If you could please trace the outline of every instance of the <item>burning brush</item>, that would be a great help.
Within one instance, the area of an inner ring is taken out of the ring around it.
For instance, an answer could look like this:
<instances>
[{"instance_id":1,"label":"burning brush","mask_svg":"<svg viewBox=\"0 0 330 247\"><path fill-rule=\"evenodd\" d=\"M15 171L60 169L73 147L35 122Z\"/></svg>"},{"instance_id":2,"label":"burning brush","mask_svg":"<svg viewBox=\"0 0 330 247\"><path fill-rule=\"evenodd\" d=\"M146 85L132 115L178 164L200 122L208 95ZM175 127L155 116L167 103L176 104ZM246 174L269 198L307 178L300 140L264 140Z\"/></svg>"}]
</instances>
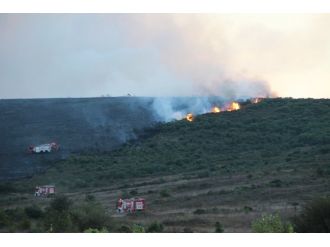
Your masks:
<instances>
[{"instance_id":1,"label":"burning brush","mask_svg":"<svg viewBox=\"0 0 330 247\"><path fill-rule=\"evenodd\" d=\"M190 122L192 122L194 119L194 117L192 113L190 113L186 115L186 120Z\"/></svg>"},{"instance_id":2,"label":"burning brush","mask_svg":"<svg viewBox=\"0 0 330 247\"><path fill-rule=\"evenodd\" d=\"M239 103L237 102L231 102L229 106L227 107L226 111L230 111L228 112L232 111L235 111L240 109L241 107Z\"/></svg>"},{"instance_id":3,"label":"burning brush","mask_svg":"<svg viewBox=\"0 0 330 247\"><path fill-rule=\"evenodd\" d=\"M224 111L233 112L231 111L236 111L241 109L241 105L239 103L234 101L229 104L228 103L225 107L221 108L217 106L212 107L210 111L212 113L220 113ZM195 118L193 114L192 113L188 113L185 118L186 118L187 121L192 122L194 119ZM256 104L262 101L262 98L253 98L249 100L252 104Z\"/></svg>"},{"instance_id":4,"label":"burning brush","mask_svg":"<svg viewBox=\"0 0 330 247\"><path fill-rule=\"evenodd\" d=\"M213 113L220 113L221 111L221 109L219 107L215 106L211 109L212 114Z\"/></svg>"}]
</instances>

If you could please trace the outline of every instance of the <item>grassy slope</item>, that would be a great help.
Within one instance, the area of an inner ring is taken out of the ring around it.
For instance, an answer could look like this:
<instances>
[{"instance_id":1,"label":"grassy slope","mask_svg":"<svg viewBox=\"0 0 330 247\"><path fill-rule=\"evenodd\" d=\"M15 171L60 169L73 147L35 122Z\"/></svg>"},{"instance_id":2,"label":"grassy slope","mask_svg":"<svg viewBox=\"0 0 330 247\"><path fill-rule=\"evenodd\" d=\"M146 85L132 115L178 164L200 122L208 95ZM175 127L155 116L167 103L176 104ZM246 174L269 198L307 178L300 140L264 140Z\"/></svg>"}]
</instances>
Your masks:
<instances>
[{"instance_id":1,"label":"grassy slope","mask_svg":"<svg viewBox=\"0 0 330 247\"><path fill-rule=\"evenodd\" d=\"M134 218L120 218L121 222L149 222L155 220L163 222L166 226L167 231L179 231L188 226L195 231L212 231L215 220L223 222L226 231L248 231L251 220L264 212L279 211L283 217L288 217L295 213L295 205L300 205L314 197L329 194L330 160L330 100L294 99L269 99L257 104L246 104L240 111L217 114L207 114L197 117L194 122L178 121L162 125L150 131L148 136L108 154L74 156L66 161L59 163L44 174L16 183L16 187L23 191L31 191L36 184L55 183L60 191L67 193L78 200L86 193L92 193L113 212L113 204L119 194L137 191L139 195L146 197L149 208L147 215ZM19 201L30 203L34 200L30 195L20 193L10 197L14 206ZM10 205L4 196L0 203ZM198 208L203 209L201 214L193 213Z\"/></svg>"}]
</instances>

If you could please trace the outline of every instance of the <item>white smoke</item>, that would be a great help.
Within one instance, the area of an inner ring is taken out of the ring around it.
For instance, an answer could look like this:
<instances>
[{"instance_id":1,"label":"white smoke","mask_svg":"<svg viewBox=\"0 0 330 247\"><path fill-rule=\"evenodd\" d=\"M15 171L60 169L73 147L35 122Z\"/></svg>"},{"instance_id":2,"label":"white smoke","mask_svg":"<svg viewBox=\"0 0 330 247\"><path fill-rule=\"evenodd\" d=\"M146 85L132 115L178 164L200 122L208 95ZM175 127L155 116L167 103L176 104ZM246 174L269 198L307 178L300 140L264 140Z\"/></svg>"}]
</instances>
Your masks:
<instances>
[{"instance_id":1,"label":"white smoke","mask_svg":"<svg viewBox=\"0 0 330 247\"><path fill-rule=\"evenodd\" d=\"M330 22L330 15L278 15L244 15L173 14L0 14L0 98L71 97L87 97L104 95L119 96L130 94L141 96L159 97L166 96L201 96L216 95L229 98L238 98L253 94L260 94L271 85L271 89L281 96L306 97L330 97L329 77L329 60L330 32L326 32Z\"/></svg>"},{"instance_id":2,"label":"white smoke","mask_svg":"<svg viewBox=\"0 0 330 247\"><path fill-rule=\"evenodd\" d=\"M159 121L167 122L175 120L180 120L186 117L187 113L192 113L194 115L198 115L210 112L212 108L216 106L221 108L226 107L233 101L242 101L253 98L265 98L273 96L266 82L260 81L253 81L247 80L239 81L225 80L227 81L218 82L213 85L209 85L205 88L199 90L200 94L199 96L191 97L161 97L155 98L152 104L152 108L155 113L155 115ZM209 89L213 87L214 91Z\"/></svg>"}]
</instances>

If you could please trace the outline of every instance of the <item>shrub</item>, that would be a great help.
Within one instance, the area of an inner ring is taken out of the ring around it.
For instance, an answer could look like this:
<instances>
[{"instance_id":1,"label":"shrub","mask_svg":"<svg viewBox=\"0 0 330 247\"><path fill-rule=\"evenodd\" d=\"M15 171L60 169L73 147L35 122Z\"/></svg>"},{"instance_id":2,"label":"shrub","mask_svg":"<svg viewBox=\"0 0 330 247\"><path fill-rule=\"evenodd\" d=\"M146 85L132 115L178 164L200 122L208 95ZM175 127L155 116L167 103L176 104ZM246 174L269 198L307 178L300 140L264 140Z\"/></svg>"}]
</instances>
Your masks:
<instances>
[{"instance_id":1,"label":"shrub","mask_svg":"<svg viewBox=\"0 0 330 247\"><path fill-rule=\"evenodd\" d=\"M253 211L253 208L248 206L244 206L243 210L244 210L245 213L249 213L249 212Z\"/></svg>"},{"instance_id":2,"label":"shrub","mask_svg":"<svg viewBox=\"0 0 330 247\"><path fill-rule=\"evenodd\" d=\"M262 215L262 217L253 221L252 226L252 231L258 233L291 233L293 232L293 228L291 224L284 224L278 214L274 215L270 214L268 215Z\"/></svg>"},{"instance_id":3,"label":"shrub","mask_svg":"<svg viewBox=\"0 0 330 247\"><path fill-rule=\"evenodd\" d=\"M316 170L316 174L319 176L323 176L325 174L324 170L320 167L319 166Z\"/></svg>"},{"instance_id":4,"label":"shrub","mask_svg":"<svg viewBox=\"0 0 330 247\"><path fill-rule=\"evenodd\" d=\"M295 231L305 233L330 233L330 198L319 198L306 205L303 209L300 215L296 216L294 219L294 223Z\"/></svg>"},{"instance_id":5,"label":"shrub","mask_svg":"<svg viewBox=\"0 0 330 247\"><path fill-rule=\"evenodd\" d=\"M5 211L1 209L0 210L0 228L2 228L8 225L9 223L9 218Z\"/></svg>"},{"instance_id":6,"label":"shrub","mask_svg":"<svg viewBox=\"0 0 330 247\"><path fill-rule=\"evenodd\" d=\"M108 230L105 228L99 229L101 230L93 228L89 228L85 230L84 233L108 233Z\"/></svg>"},{"instance_id":7,"label":"shrub","mask_svg":"<svg viewBox=\"0 0 330 247\"><path fill-rule=\"evenodd\" d=\"M193 230L191 228L187 227L186 226L183 230L184 233L193 233Z\"/></svg>"},{"instance_id":8,"label":"shrub","mask_svg":"<svg viewBox=\"0 0 330 247\"><path fill-rule=\"evenodd\" d=\"M17 222L21 220L26 217L26 215L23 209L24 208L15 208L13 209L6 209L5 212L9 218L11 222Z\"/></svg>"},{"instance_id":9,"label":"shrub","mask_svg":"<svg viewBox=\"0 0 330 247\"><path fill-rule=\"evenodd\" d=\"M273 187L281 187L282 185L282 181L279 179L274 179L276 180L272 180L270 183L270 186Z\"/></svg>"},{"instance_id":10,"label":"shrub","mask_svg":"<svg viewBox=\"0 0 330 247\"><path fill-rule=\"evenodd\" d=\"M215 233L223 233L224 231L224 229L221 223L220 222L216 222L215 225Z\"/></svg>"},{"instance_id":11,"label":"shrub","mask_svg":"<svg viewBox=\"0 0 330 247\"><path fill-rule=\"evenodd\" d=\"M32 205L25 208L25 214L29 217L35 219L37 219L43 217L43 212L41 208L39 206L35 205Z\"/></svg>"},{"instance_id":12,"label":"shrub","mask_svg":"<svg viewBox=\"0 0 330 247\"><path fill-rule=\"evenodd\" d=\"M134 196L138 195L138 191L134 189L135 190L131 190L130 193L130 195Z\"/></svg>"},{"instance_id":13,"label":"shrub","mask_svg":"<svg viewBox=\"0 0 330 247\"><path fill-rule=\"evenodd\" d=\"M79 231L83 231L90 228L94 229L98 229L100 230L103 228L107 227L110 217L107 215L105 210L101 204L91 201L93 202L86 202L72 211L72 216L74 224L78 227Z\"/></svg>"},{"instance_id":14,"label":"shrub","mask_svg":"<svg viewBox=\"0 0 330 247\"><path fill-rule=\"evenodd\" d=\"M168 191L166 190L161 190L160 192L160 196L163 197L170 197L170 195Z\"/></svg>"},{"instance_id":15,"label":"shrub","mask_svg":"<svg viewBox=\"0 0 330 247\"><path fill-rule=\"evenodd\" d=\"M26 230L30 229L31 225L31 222L26 218L24 219L19 223L18 228L22 230Z\"/></svg>"},{"instance_id":16,"label":"shrub","mask_svg":"<svg viewBox=\"0 0 330 247\"><path fill-rule=\"evenodd\" d=\"M72 201L67 197L63 195L60 195L52 200L50 204L50 208L56 211L61 212L67 211L70 207L72 205Z\"/></svg>"},{"instance_id":17,"label":"shrub","mask_svg":"<svg viewBox=\"0 0 330 247\"><path fill-rule=\"evenodd\" d=\"M135 233L145 233L145 230L143 226L136 224L135 223L132 227L132 232Z\"/></svg>"},{"instance_id":18,"label":"shrub","mask_svg":"<svg viewBox=\"0 0 330 247\"><path fill-rule=\"evenodd\" d=\"M197 214L205 214L206 212L206 210L204 209L197 209L192 213Z\"/></svg>"},{"instance_id":19,"label":"shrub","mask_svg":"<svg viewBox=\"0 0 330 247\"><path fill-rule=\"evenodd\" d=\"M72 221L71 213L70 210L72 205L72 201L68 199L69 198L63 195L61 195L51 200L50 207L46 209L45 214L48 217L44 217L44 226L47 232L73 232L77 231L77 230Z\"/></svg>"},{"instance_id":20,"label":"shrub","mask_svg":"<svg viewBox=\"0 0 330 247\"><path fill-rule=\"evenodd\" d=\"M46 232L54 232L59 233L72 232L76 232L77 230L72 221L71 214L67 211L61 211L61 212L53 210L54 209L49 209L46 213L47 217L44 218L44 225Z\"/></svg>"},{"instance_id":21,"label":"shrub","mask_svg":"<svg viewBox=\"0 0 330 247\"><path fill-rule=\"evenodd\" d=\"M12 184L8 183L0 183L0 194L6 194L16 192L16 189Z\"/></svg>"},{"instance_id":22,"label":"shrub","mask_svg":"<svg viewBox=\"0 0 330 247\"><path fill-rule=\"evenodd\" d=\"M198 179L199 178L211 177L210 176L210 172L208 171L204 171L197 174Z\"/></svg>"},{"instance_id":23,"label":"shrub","mask_svg":"<svg viewBox=\"0 0 330 247\"><path fill-rule=\"evenodd\" d=\"M124 225L117 229L118 232L123 233L132 233L132 229L129 227Z\"/></svg>"},{"instance_id":24,"label":"shrub","mask_svg":"<svg viewBox=\"0 0 330 247\"><path fill-rule=\"evenodd\" d=\"M158 233L163 232L164 228L163 224L156 222L153 223L148 227L147 232L150 233Z\"/></svg>"},{"instance_id":25,"label":"shrub","mask_svg":"<svg viewBox=\"0 0 330 247\"><path fill-rule=\"evenodd\" d=\"M85 201L89 202L94 201L95 201L95 196L90 194L87 194L85 197Z\"/></svg>"}]
</instances>

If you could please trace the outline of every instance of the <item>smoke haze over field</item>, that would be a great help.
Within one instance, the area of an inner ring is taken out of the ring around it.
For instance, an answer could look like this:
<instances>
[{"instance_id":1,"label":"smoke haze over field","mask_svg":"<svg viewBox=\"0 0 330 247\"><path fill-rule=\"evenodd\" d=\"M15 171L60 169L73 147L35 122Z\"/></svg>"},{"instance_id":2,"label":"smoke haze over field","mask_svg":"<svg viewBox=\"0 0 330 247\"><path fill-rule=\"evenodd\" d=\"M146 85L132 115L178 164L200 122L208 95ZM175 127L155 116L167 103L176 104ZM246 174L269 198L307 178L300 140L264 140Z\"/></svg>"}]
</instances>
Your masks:
<instances>
[{"instance_id":1,"label":"smoke haze over field","mask_svg":"<svg viewBox=\"0 0 330 247\"><path fill-rule=\"evenodd\" d=\"M0 14L0 98L71 97L86 97L106 95L117 96L132 94L138 96L220 96L227 99L267 96L275 94L284 97L330 97L330 34L327 30L330 25L330 14L278 14L258 15L238 14L234 15L224 14L213 15L203 14Z\"/></svg>"}]
</instances>

